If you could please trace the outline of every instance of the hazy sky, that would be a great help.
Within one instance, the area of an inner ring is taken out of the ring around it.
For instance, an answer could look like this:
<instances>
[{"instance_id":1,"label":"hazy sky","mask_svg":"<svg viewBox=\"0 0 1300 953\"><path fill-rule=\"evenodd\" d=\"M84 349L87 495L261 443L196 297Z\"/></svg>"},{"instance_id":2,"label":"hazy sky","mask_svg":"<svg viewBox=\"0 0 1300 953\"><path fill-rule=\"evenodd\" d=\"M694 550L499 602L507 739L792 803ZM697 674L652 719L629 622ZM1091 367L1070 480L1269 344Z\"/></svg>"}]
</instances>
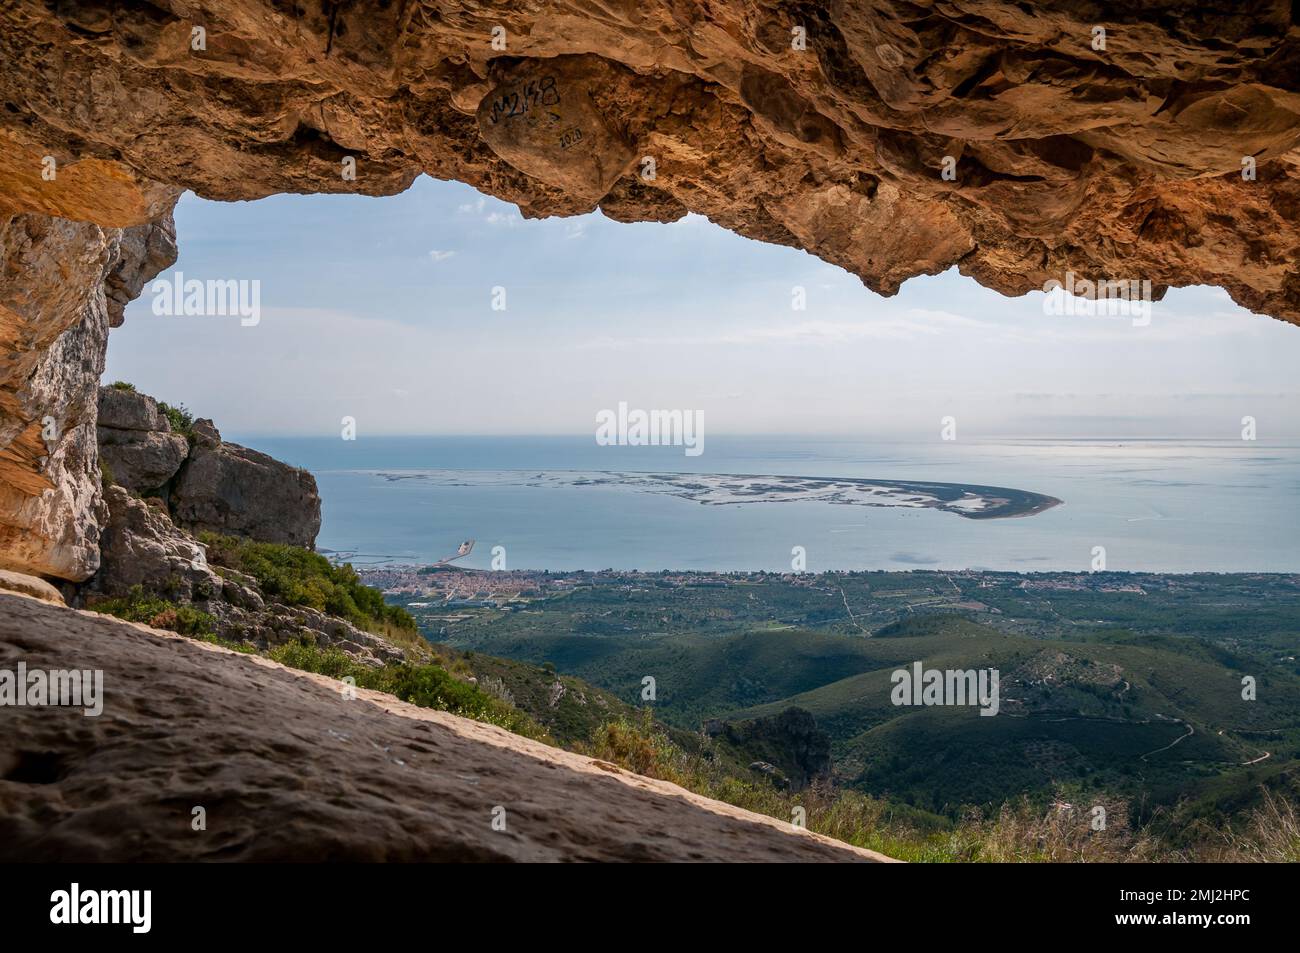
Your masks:
<instances>
[{"instance_id":1,"label":"hazy sky","mask_svg":"<svg viewBox=\"0 0 1300 953\"><path fill-rule=\"evenodd\" d=\"M238 316L157 316L149 286L111 336L105 380L129 380L147 393L212 418L228 434L338 434L343 415L356 418L358 434L593 434L596 412L626 401L632 408L702 410L708 433L827 433L934 437L945 415L957 417L960 436L1239 437L1243 415L1257 418L1260 439L1300 436L1295 368L1300 365L1300 329L1241 310L1217 289L1172 290L1144 328L1125 318L1044 315L1043 293L1006 299L955 273L911 280L894 299L876 296L854 277L805 253L746 241L694 215L672 225L614 223L597 213L579 218L525 221L514 207L462 185L421 178L408 192L394 197L278 196L251 203L212 203L185 195L176 212L181 258L163 277L260 281L261 322L243 327ZM806 288L806 310L792 309L793 287ZM505 288L506 310L492 310L494 286Z\"/></svg>"}]
</instances>

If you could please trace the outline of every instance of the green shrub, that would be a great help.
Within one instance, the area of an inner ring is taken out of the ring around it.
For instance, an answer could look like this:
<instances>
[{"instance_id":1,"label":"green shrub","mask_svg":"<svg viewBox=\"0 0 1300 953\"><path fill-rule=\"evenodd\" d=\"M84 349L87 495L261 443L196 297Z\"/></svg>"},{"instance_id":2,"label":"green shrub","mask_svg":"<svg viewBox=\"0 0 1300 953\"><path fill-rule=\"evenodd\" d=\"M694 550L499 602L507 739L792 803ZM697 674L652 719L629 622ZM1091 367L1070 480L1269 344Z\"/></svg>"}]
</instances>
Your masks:
<instances>
[{"instance_id":1,"label":"green shrub","mask_svg":"<svg viewBox=\"0 0 1300 953\"><path fill-rule=\"evenodd\" d=\"M359 627L406 645L413 635L421 644L415 619L402 607L389 605L378 590L364 585L351 565L335 566L324 557L310 550L282 544L263 543L205 532L199 538L207 548L207 560L215 566L228 568L254 577L265 596L287 605L304 606L346 619Z\"/></svg>"},{"instance_id":2,"label":"green shrub","mask_svg":"<svg viewBox=\"0 0 1300 953\"><path fill-rule=\"evenodd\" d=\"M99 466L101 477L101 486L105 489L115 485L115 478L111 467L105 462L101 460Z\"/></svg>"},{"instance_id":3,"label":"green shrub","mask_svg":"<svg viewBox=\"0 0 1300 953\"><path fill-rule=\"evenodd\" d=\"M87 606L94 611L112 615L128 621L137 622L191 636L215 638L215 621L214 617L189 605L179 604L145 592L140 585L131 588L126 596L100 600Z\"/></svg>"},{"instance_id":4,"label":"green shrub","mask_svg":"<svg viewBox=\"0 0 1300 953\"><path fill-rule=\"evenodd\" d=\"M165 402L159 401L158 408L168 420L173 432L192 438L194 418L192 414L182 405L173 406Z\"/></svg>"},{"instance_id":5,"label":"green shrub","mask_svg":"<svg viewBox=\"0 0 1300 953\"><path fill-rule=\"evenodd\" d=\"M338 679L351 676L358 687L387 693L414 705L444 711L496 725L514 733L538 740L549 741L544 730L524 714L475 686L455 678L443 668L437 665L404 663L373 667L360 664L338 649L325 649L299 640L275 647L267 653L269 658L289 667Z\"/></svg>"},{"instance_id":6,"label":"green shrub","mask_svg":"<svg viewBox=\"0 0 1300 953\"><path fill-rule=\"evenodd\" d=\"M131 392L135 392L136 388L134 384L120 380L112 383L110 387L115 390Z\"/></svg>"},{"instance_id":7,"label":"green shrub","mask_svg":"<svg viewBox=\"0 0 1300 953\"><path fill-rule=\"evenodd\" d=\"M654 724L650 710L645 708L640 724L626 718L597 727L592 739L592 754L596 757L619 765L638 774L676 783L684 787L692 788L690 771L686 766L689 757L672 743Z\"/></svg>"}]
</instances>

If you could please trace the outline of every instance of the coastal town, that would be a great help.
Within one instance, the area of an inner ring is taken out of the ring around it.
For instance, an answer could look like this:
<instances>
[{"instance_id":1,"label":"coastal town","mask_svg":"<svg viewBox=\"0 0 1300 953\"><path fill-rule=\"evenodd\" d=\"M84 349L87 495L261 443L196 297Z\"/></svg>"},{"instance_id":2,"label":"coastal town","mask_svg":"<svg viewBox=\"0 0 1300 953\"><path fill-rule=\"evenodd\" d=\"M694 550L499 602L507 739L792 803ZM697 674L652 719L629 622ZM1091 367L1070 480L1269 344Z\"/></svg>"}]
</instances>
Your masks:
<instances>
[{"instance_id":1,"label":"coastal town","mask_svg":"<svg viewBox=\"0 0 1300 953\"><path fill-rule=\"evenodd\" d=\"M1300 576L1272 574L1166 574L1099 572L1049 572L1026 574L975 570L849 571L810 573L600 570L596 571L476 570L444 564L429 566L396 564L359 570L363 581L412 613L429 637L445 637L466 621L482 623L514 613L589 614L596 605L603 620L646 615L722 629L749 625L838 628L849 634L867 634L879 627L922 612L954 612L983 618L1008 631L1041 633L1082 624L1128 624L1149 612L1160 613L1178 606L1202 605L1225 609L1257 599L1300 599Z\"/></svg>"}]
</instances>

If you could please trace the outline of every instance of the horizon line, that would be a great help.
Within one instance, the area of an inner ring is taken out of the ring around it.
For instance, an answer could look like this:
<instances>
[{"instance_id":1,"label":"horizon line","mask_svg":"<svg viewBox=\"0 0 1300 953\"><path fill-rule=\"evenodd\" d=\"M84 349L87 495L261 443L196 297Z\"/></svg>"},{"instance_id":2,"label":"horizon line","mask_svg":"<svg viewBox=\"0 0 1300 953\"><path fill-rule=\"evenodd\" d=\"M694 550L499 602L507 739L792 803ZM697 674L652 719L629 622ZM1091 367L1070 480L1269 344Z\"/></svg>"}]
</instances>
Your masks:
<instances>
[{"instance_id":1,"label":"horizon line","mask_svg":"<svg viewBox=\"0 0 1300 953\"><path fill-rule=\"evenodd\" d=\"M971 443L997 441L1070 442L1155 442L1178 443L1193 441L1200 442L1273 444L1284 441L1300 441L1300 432L1269 439L1243 440L1239 437L1229 437L1194 434L1178 436L1124 435L1032 435L1008 433L993 433L949 441L937 440L931 437L917 437L895 432L819 432L805 433L789 432L732 431L707 435L712 439L788 438L793 439L873 440L885 438L910 443ZM243 438L306 439L330 439L348 443L371 439L558 439L591 440L595 446L593 432L379 432L344 440L335 432L295 432L249 431L234 428L229 432ZM673 449L674 445L645 445L644 449ZM639 447L623 447L623 449L643 449Z\"/></svg>"}]
</instances>

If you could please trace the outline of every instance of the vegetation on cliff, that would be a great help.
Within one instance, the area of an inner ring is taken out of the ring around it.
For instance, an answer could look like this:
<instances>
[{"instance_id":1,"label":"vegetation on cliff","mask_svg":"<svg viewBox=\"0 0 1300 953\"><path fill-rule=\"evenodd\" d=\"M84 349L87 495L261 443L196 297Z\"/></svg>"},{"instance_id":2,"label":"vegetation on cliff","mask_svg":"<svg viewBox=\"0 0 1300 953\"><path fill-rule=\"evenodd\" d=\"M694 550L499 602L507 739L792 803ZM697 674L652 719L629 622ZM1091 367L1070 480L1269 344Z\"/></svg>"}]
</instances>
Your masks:
<instances>
[{"instance_id":1,"label":"vegetation on cliff","mask_svg":"<svg viewBox=\"0 0 1300 953\"><path fill-rule=\"evenodd\" d=\"M323 649L300 641L272 648L266 655L273 660L290 667L340 679L351 678L356 687L383 692L415 705L448 712L495 725L528 738L551 742L545 731L524 713L473 685L457 678L440 665L423 663L409 663L372 667L360 664L339 649Z\"/></svg>"},{"instance_id":2,"label":"vegetation on cliff","mask_svg":"<svg viewBox=\"0 0 1300 953\"><path fill-rule=\"evenodd\" d=\"M175 602L146 591L142 586L136 585L124 596L97 600L88 607L94 611L112 615L122 619L176 632L180 634L199 637L216 637L215 619L211 614L201 611L190 605Z\"/></svg>"},{"instance_id":3,"label":"vegetation on cliff","mask_svg":"<svg viewBox=\"0 0 1300 953\"><path fill-rule=\"evenodd\" d=\"M166 417L174 433L182 434L192 441L194 435L193 431L194 417L183 405L174 406L162 401L158 401L158 410Z\"/></svg>"},{"instance_id":4,"label":"vegetation on cliff","mask_svg":"<svg viewBox=\"0 0 1300 953\"><path fill-rule=\"evenodd\" d=\"M223 567L254 577L264 597L293 606L304 606L342 618L363 629L406 645L419 638L415 619L403 607L387 604L379 590L364 585L350 564L335 565L323 556L310 550L285 544L265 543L203 531L198 537L206 548L208 561L220 572Z\"/></svg>"},{"instance_id":5,"label":"vegetation on cliff","mask_svg":"<svg viewBox=\"0 0 1300 953\"><path fill-rule=\"evenodd\" d=\"M1104 828L1096 831L1087 821L1096 796L1072 804L1068 797L1077 790L1063 788L1049 805L1024 796L991 808L969 809L957 819L945 818L853 790L818 782L796 795L778 790L768 783L740 776L707 749L688 751L673 741L647 710L639 717L606 724L595 734L586 752L636 773L675 783L695 793L806 827L815 832L910 862L1300 862L1300 812L1296 807L1296 779L1286 787L1262 790L1258 805L1227 824L1197 820L1186 806L1139 826L1130 824L1127 803L1103 798L1108 820Z\"/></svg>"},{"instance_id":6,"label":"vegetation on cliff","mask_svg":"<svg viewBox=\"0 0 1300 953\"><path fill-rule=\"evenodd\" d=\"M158 411L166 418L173 432L183 435L192 440L193 432L194 417L182 403L174 406L160 400L156 402ZM136 394L140 393L134 384L126 381L118 380L107 385L113 390L131 394Z\"/></svg>"}]
</instances>

